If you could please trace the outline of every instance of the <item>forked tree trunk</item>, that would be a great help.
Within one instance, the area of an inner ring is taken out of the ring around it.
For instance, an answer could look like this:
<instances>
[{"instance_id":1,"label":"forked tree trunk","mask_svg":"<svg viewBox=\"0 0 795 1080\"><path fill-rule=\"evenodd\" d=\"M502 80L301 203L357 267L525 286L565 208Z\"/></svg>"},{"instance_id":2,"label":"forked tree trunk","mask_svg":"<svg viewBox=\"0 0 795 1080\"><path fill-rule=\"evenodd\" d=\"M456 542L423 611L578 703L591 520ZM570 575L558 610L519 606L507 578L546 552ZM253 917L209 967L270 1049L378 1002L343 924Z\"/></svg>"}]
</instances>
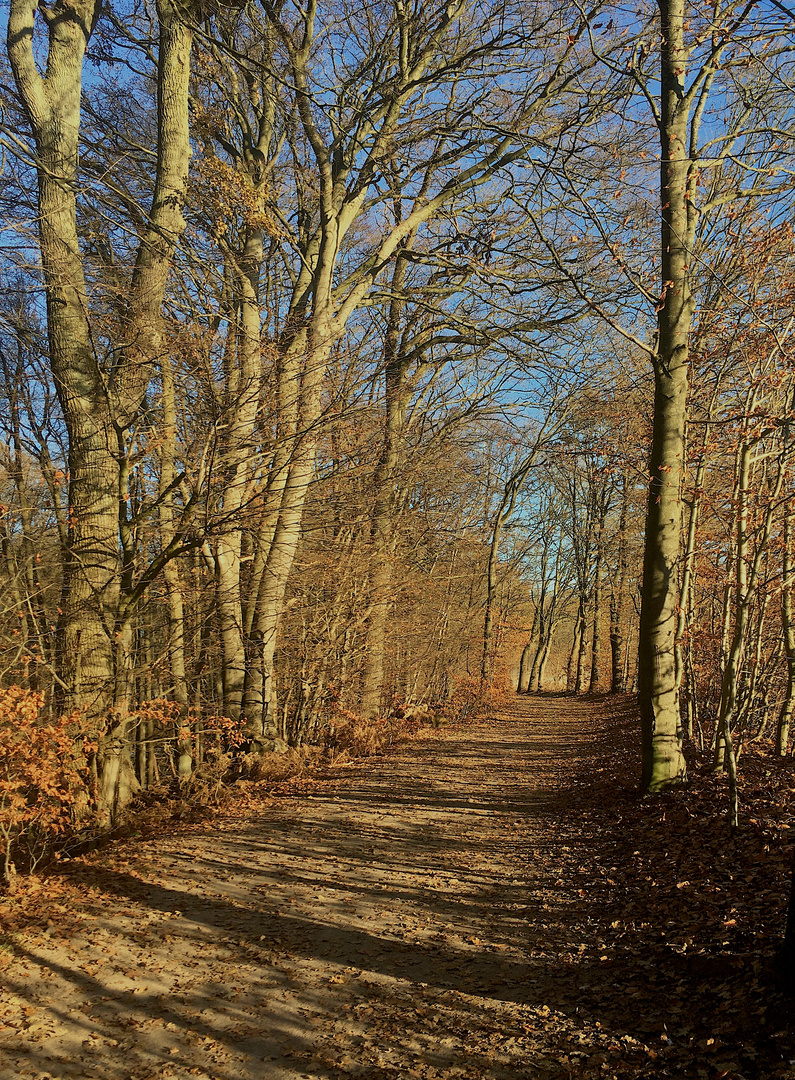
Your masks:
<instances>
[{"instance_id":1,"label":"forked tree trunk","mask_svg":"<svg viewBox=\"0 0 795 1080\"><path fill-rule=\"evenodd\" d=\"M531 666L531 658L533 651L533 643L537 632L539 620L539 614L538 607L536 607L532 626L529 639L524 647L521 655L517 689L517 693L527 693L529 689Z\"/></svg>"},{"instance_id":2,"label":"forked tree trunk","mask_svg":"<svg viewBox=\"0 0 795 1080\"><path fill-rule=\"evenodd\" d=\"M576 661L579 654L581 625L581 620L577 617L574 623L574 627L572 645L567 664L567 693L571 693L575 692L576 680Z\"/></svg>"},{"instance_id":3,"label":"forked tree trunk","mask_svg":"<svg viewBox=\"0 0 795 1080\"><path fill-rule=\"evenodd\" d=\"M587 631L587 613L584 604L581 599L578 615L579 629L579 643L577 656L576 675L574 690L577 694L583 693L586 681L586 659L589 654Z\"/></svg>"},{"instance_id":4,"label":"forked tree trunk","mask_svg":"<svg viewBox=\"0 0 795 1080\"><path fill-rule=\"evenodd\" d=\"M539 623L538 635L536 643L532 653L532 660L529 666L529 671L527 679L527 693L536 693L538 686L538 674L545 638L545 630L543 618Z\"/></svg>"},{"instance_id":5,"label":"forked tree trunk","mask_svg":"<svg viewBox=\"0 0 795 1080\"><path fill-rule=\"evenodd\" d=\"M289 577L300 541L304 503L315 472L315 459L319 435L317 427L322 411L321 391L332 344L339 329L332 325L327 308L314 317L310 333L299 337L291 342L283 359L283 368L294 372L293 387L287 393L297 397L284 433L290 447L288 460L284 466L285 478L274 524L266 522L273 530L253 612L252 635L258 646L257 678L250 680L245 701L246 732L251 748L257 752L284 748L277 708L274 668L278 631Z\"/></svg>"},{"instance_id":6,"label":"forked tree trunk","mask_svg":"<svg viewBox=\"0 0 795 1080\"><path fill-rule=\"evenodd\" d=\"M547 634L536 677L535 690L540 693L543 689L545 674L553 640L556 622L550 620Z\"/></svg>"},{"instance_id":7,"label":"forked tree trunk","mask_svg":"<svg viewBox=\"0 0 795 1080\"><path fill-rule=\"evenodd\" d=\"M223 706L225 715L236 722L240 720L246 680L246 653L241 572L242 568L242 513L250 498L255 427L260 399L260 385L262 377L259 282L263 253L263 229L248 229L242 254L228 254L237 321L230 320L229 334L232 338L227 350L226 381L228 396L221 425L220 467L224 482L221 512L222 520L214 546L217 606L222 659ZM262 196L257 192L258 210L262 209Z\"/></svg>"},{"instance_id":8,"label":"forked tree trunk","mask_svg":"<svg viewBox=\"0 0 795 1080\"><path fill-rule=\"evenodd\" d=\"M159 45L157 174L151 207L137 254L122 331L124 339L112 372L103 370L95 346L77 226L77 198L82 68L87 43L101 6L94 0L75 0L47 18L49 52L44 76L40 73L34 53L36 6L23 0L11 0L8 30L8 53L18 93L36 143L40 250L46 297L50 362L67 429L70 521L65 555L63 597L58 629L56 667L62 689L62 708L83 710L93 721L99 738L99 802L104 817L111 816L126 796L120 778L132 770L126 738L126 686L116 687L117 675L124 681L129 661L130 604L121 609L120 523L125 521L125 479L120 470L121 433L133 422L162 347L160 312L174 249L185 226L182 212L190 153L187 100L192 34L188 27L189 5L174 6L170 0L158 0ZM115 703L123 705L110 716Z\"/></svg>"},{"instance_id":9,"label":"forked tree trunk","mask_svg":"<svg viewBox=\"0 0 795 1080\"><path fill-rule=\"evenodd\" d=\"M67 426L70 516L57 644L56 667L63 685L60 705L67 710L85 708L95 717L105 717L113 700L113 641L118 593L118 475L115 433L89 325L89 307L77 229L76 202L83 58L88 38L100 8L94 0L73 3L69 16L51 20L49 31L51 62L42 78L33 55L35 5L22 0L12 0L8 26L8 51L14 78L35 140L38 164L38 225L47 309L48 340L53 376Z\"/></svg>"}]
</instances>

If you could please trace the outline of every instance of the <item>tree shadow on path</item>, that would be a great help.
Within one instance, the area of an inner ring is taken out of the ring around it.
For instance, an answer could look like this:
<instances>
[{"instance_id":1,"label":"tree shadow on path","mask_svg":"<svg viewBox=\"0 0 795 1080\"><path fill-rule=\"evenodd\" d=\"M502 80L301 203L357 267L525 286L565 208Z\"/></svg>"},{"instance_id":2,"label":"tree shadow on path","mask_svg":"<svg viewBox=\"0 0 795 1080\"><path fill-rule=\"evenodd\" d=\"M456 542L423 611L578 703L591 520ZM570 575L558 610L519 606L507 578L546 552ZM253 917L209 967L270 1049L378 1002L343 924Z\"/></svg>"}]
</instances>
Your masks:
<instances>
[{"instance_id":1,"label":"tree shadow on path","mask_svg":"<svg viewBox=\"0 0 795 1080\"><path fill-rule=\"evenodd\" d=\"M726 1002L726 980L693 971L663 937L626 919L633 854L621 833L623 819L637 803L628 769L627 734L636 727L633 702L541 697L517 699L504 714L448 739L410 744L390 755L341 772L333 784L277 801L249 820L147 846L148 867L83 867L71 879L102 890L111 903L96 923L103 932L117 931L150 970L119 972L117 963L81 971L79 958L40 945L22 957L91 1007L73 1022L72 1045L81 1045L95 1033L108 1045L125 1024L137 1033L134 1080L153 1067L159 1076L205 1075L221 1080L252 1076L458 1076L475 1078L697 1076L702 1066L698 1041L709 1015ZM752 1059L739 1045L760 1018L753 993L731 1059L710 1057L706 1067L731 1064L739 1077ZM24 1058L27 1067L67 1076L64 1056L45 1046ZM124 1076L117 1038L95 1075L102 1080ZM763 1052L781 1062L780 1050L768 1039ZM181 1063L175 1068L166 1034L172 1035ZM51 1007L65 1032L71 1020Z\"/></svg>"}]
</instances>

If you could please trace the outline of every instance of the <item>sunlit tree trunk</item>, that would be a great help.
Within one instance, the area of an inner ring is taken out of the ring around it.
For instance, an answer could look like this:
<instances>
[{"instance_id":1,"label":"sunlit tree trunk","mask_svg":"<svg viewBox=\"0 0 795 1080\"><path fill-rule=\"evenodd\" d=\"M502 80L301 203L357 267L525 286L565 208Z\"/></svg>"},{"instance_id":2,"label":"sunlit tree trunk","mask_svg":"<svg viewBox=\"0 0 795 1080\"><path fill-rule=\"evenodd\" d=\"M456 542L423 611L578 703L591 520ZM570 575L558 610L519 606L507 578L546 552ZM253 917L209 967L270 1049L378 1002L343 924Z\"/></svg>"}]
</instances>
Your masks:
<instances>
[{"instance_id":1,"label":"sunlit tree trunk","mask_svg":"<svg viewBox=\"0 0 795 1080\"><path fill-rule=\"evenodd\" d=\"M386 634L393 587L396 517L396 488L398 469L402 457L407 399L405 386L408 363L400 348L402 314L406 304L404 291L407 262L404 257L398 256L392 276L389 310L384 342L385 380L385 415L383 440L380 457L374 475L374 499L371 529L371 610L366 632L361 711L365 719L374 719L380 714L383 684Z\"/></svg>"},{"instance_id":2,"label":"sunlit tree trunk","mask_svg":"<svg viewBox=\"0 0 795 1080\"><path fill-rule=\"evenodd\" d=\"M603 546L603 535L607 507L603 506L600 510L600 515L597 524L596 550L594 566L593 589L592 639L591 650L591 666L588 692L592 694L598 691L601 675L601 617Z\"/></svg>"},{"instance_id":3,"label":"sunlit tree trunk","mask_svg":"<svg viewBox=\"0 0 795 1080\"><path fill-rule=\"evenodd\" d=\"M541 692L543 689L546 670L553 641L556 624L555 618L550 618L548 629L536 676L535 685L536 692Z\"/></svg>"},{"instance_id":4,"label":"sunlit tree trunk","mask_svg":"<svg viewBox=\"0 0 795 1080\"><path fill-rule=\"evenodd\" d=\"M587 632L588 627L587 610L583 598L581 597L577 617L579 625L578 646L574 692L579 695L584 692L586 680L586 663L589 652L588 646L589 644Z\"/></svg>"},{"instance_id":5,"label":"sunlit tree trunk","mask_svg":"<svg viewBox=\"0 0 795 1080\"><path fill-rule=\"evenodd\" d=\"M259 280L263 256L263 230L248 229L242 253L226 253L231 273L234 315L229 332L233 339L227 349L226 379L227 397L221 422L220 469L224 484L220 513L222 520L214 546L217 606L222 657L223 713L235 722L240 719L246 679L246 654L241 573L243 513L252 494L252 467L255 427L260 399L260 386L262 375Z\"/></svg>"},{"instance_id":6,"label":"sunlit tree trunk","mask_svg":"<svg viewBox=\"0 0 795 1080\"><path fill-rule=\"evenodd\" d=\"M118 593L118 471L115 458L116 440L99 361L95 355L88 315L89 306L77 229L76 204L82 70L85 48L100 7L92 0L72 5L69 16L51 20L49 31L50 64L42 78L33 55L35 6L25 0L14 0L9 7L8 51L15 80L35 141L38 161L38 225L46 301L50 360L69 435L68 457L70 518L59 629L57 665L64 687L62 706L66 708L87 708L96 716L106 715L112 700L113 664L113 633Z\"/></svg>"},{"instance_id":7,"label":"sunlit tree trunk","mask_svg":"<svg viewBox=\"0 0 795 1080\"><path fill-rule=\"evenodd\" d=\"M517 687L517 693L527 693L529 688L533 651L533 644L538 630L539 618L539 610L537 605L534 612L534 616L529 638L521 653L520 666Z\"/></svg>"},{"instance_id":8,"label":"sunlit tree trunk","mask_svg":"<svg viewBox=\"0 0 795 1080\"><path fill-rule=\"evenodd\" d=\"M36 144L40 248L45 289L51 366L67 429L70 510L57 655L63 707L82 709L95 719L99 735L99 797L106 816L120 805L119 776L133 768L126 758L126 688L115 686L129 668L130 609L121 610L120 522L125 518L122 434L134 419L163 346L159 316L174 249L185 227L182 213L190 152L188 124L188 86L192 35L188 26L189 8L160 0L157 6L159 30L157 171L151 207L138 250L122 325L123 341L112 366L106 370L96 350L77 227L77 199L82 71L85 49L100 8L93 0L55 6L46 21L49 49L45 74L41 75L34 54L34 4L13 0L9 12L8 51L16 84Z\"/></svg>"},{"instance_id":9,"label":"sunlit tree trunk","mask_svg":"<svg viewBox=\"0 0 795 1080\"><path fill-rule=\"evenodd\" d=\"M787 687L778 717L776 739L776 755L780 757L786 756L789 740L790 727L795 706L795 622L793 616L793 535L792 512L785 512L784 529L781 604L781 618L787 669Z\"/></svg>"},{"instance_id":10,"label":"sunlit tree trunk","mask_svg":"<svg viewBox=\"0 0 795 1080\"><path fill-rule=\"evenodd\" d=\"M252 635L258 642L261 682L252 684L245 710L247 735L253 748L261 750L283 747L278 723L274 670L278 630L289 577L301 536L301 525L307 492L313 479L318 438L317 425L321 415L321 390L332 344L337 331L326 308L314 318L311 333L292 341L288 347L283 363L286 369L296 371L293 386L289 393L297 398L283 436L290 445L289 459L284 466L285 476L263 573L260 580L252 622Z\"/></svg>"},{"instance_id":11,"label":"sunlit tree trunk","mask_svg":"<svg viewBox=\"0 0 795 1080\"><path fill-rule=\"evenodd\" d=\"M567 666L567 693L574 693L576 686L576 668L577 660L580 650L582 622L578 615L574 621L573 639L568 661Z\"/></svg>"},{"instance_id":12,"label":"sunlit tree trunk","mask_svg":"<svg viewBox=\"0 0 795 1080\"><path fill-rule=\"evenodd\" d=\"M547 618L539 620L539 627L537 643L534 652L528 680L528 692L535 693L539 691L540 687L540 676L542 664L546 653L549 639L548 622Z\"/></svg>"},{"instance_id":13,"label":"sunlit tree trunk","mask_svg":"<svg viewBox=\"0 0 795 1080\"><path fill-rule=\"evenodd\" d=\"M747 650L748 626L751 609L756 593L761 569L766 556L781 490L783 486L787 467L787 445L783 444L777 456L775 475L767 492L767 503L751 547L749 529L749 487L752 474L754 449L759 443L755 440L743 442L738 457L738 473L735 487L736 497L735 605L729 647L721 685L721 695L713 760L713 768L719 771L725 767L729 771L730 789L730 819L737 826L736 765L732 728L736 721L742 669Z\"/></svg>"},{"instance_id":14,"label":"sunlit tree trunk","mask_svg":"<svg viewBox=\"0 0 795 1080\"><path fill-rule=\"evenodd\" d=\"M660 0L661 33L660 162L662 293L659 305L657 346L653 361L655 392L649 490L645 540L639 651L639 700L642 728L642 790L652 792L682 781L686 772L681 742L675 648L679 595L678 586L682 508L681 494L688 387L688 340L695 306L690 287L690 268L695 230L695 206L689 192L689 100L684 91L687 54L683 33L687 14L685 0Z\"/></svg>"},{"instance_id":15,"label":"sunlit tree trunk","mask_svg":"<svg viewBox=\"0 0 795 1080\"><path fill-rule=\"evenodd\" d=\"M627 522L629 491L628 478L625 470L622 477L621 502L617 540L617 573L611 589L610 600L611 694L624 693L626 689L625 664L624 614L626 599L625 593L628 571Z\"/></svg>"}]
</instances>

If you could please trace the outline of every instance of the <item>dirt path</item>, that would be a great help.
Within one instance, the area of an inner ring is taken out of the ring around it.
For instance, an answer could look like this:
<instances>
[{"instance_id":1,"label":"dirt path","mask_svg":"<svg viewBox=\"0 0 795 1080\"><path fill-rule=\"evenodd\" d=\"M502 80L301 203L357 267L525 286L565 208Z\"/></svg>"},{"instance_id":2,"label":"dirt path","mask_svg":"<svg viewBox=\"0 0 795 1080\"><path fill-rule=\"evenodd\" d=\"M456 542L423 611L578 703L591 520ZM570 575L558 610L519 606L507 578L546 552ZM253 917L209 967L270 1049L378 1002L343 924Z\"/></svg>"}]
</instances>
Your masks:
<instances>
[{"instance_id":1,"label":"dirt path","mask_svg":"<svg viewBox=\"0 0 795 1080\"><path fill-rule=\"evenodd\" d=\"M344 771L305 794L275 800L249 821L221 819L218 826L145 843L133 854L71 876L83 891L70 934L19 935L5 974L7 990L0 1008L0 1077L117 1080L337 1077L408 1078L642 1077L671 1075L659 1057L677 1036L670 1024L688 1003L665 1001L666 1017L654 1015L655 986L651 971L616 964L616 953L602 955L611 854L584 821L576 792L599 790L598 763L608 761L602 712L590 702L547 698L518 701L498 717L455 737L415 742L385 757Z\"/></svg>"}]
</instances>

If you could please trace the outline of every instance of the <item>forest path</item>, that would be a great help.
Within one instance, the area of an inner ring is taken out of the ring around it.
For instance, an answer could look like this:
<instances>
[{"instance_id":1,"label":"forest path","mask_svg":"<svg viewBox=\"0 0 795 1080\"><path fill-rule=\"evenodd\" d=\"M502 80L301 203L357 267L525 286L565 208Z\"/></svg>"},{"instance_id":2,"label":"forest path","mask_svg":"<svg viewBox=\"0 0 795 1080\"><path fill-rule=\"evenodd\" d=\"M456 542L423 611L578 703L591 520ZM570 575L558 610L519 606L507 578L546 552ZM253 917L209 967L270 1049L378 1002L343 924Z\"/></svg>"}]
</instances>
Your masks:
<instances>
[{"instance_id":1,"label":"forest path","mask_svg":"<svg viewBox=\"0 0 795 1080\"><path fill-rule=\"evenodd\" d=\"M322 1078L469 1078L475 1080L657 1076L654 1063L668 1038L649 964L617 970L600 937L610 918L611 837L582 808L615 799L615 734L636 730L630 698L605 701L546 696L515 699L497 715L463 731L415 740L380 758L335 771L331 779L275 799L245 821L221 816L218 822L119 849L114 857L70 871L72 931L19 935L6 974L0 1033L0 1077L117 1080L224 1080ZM636 778L623 777L628 793Z\"/></svg>"}]
</instances>

